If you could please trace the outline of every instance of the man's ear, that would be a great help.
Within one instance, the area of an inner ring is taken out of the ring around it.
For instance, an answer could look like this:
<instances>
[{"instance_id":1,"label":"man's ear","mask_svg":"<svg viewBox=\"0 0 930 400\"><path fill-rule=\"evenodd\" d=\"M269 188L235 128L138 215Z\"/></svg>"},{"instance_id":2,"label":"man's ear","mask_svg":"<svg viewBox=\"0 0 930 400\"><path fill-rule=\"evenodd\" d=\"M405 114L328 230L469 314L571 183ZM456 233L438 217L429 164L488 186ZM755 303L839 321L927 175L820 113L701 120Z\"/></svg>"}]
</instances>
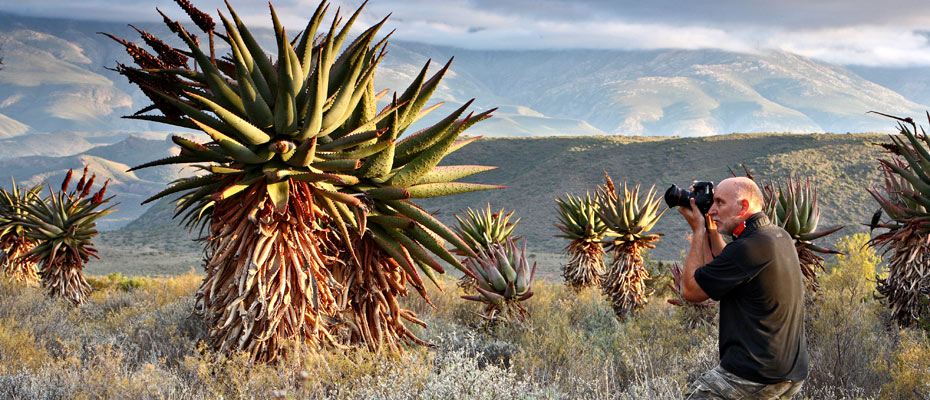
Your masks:
<instances>
[{"instance_id":1,"label":"man's ear","mask_svg":"<svg viewBox=\"0 0 930 400\"><path fill-rule=\"evenodd\" d=\"M745 216L748 212L750 208L750 202L746 199L742 199L738 202L740 202L740 214L741 216Z\"/></svg>"}]
</instances>

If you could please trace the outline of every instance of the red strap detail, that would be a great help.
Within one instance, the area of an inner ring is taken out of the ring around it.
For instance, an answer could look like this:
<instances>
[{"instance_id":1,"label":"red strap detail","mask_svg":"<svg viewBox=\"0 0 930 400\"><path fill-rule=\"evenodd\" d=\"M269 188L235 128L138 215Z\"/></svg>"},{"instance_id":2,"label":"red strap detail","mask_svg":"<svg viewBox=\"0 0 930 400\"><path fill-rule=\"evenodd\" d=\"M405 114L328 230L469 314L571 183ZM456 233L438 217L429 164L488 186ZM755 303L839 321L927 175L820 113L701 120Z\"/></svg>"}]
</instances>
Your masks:
<instances>
[{"instance_id":1,"label":"red strap detail","mask_svg":"<svg viewBox=\"0 0 930 400\"><path fill-rule=\"evenodd\" d=\"M743 222L734 229L733 234L736 237L740 236L740 235L744 230L746 226L746 224L745 219Z\"/></svg>"}]
</instances>

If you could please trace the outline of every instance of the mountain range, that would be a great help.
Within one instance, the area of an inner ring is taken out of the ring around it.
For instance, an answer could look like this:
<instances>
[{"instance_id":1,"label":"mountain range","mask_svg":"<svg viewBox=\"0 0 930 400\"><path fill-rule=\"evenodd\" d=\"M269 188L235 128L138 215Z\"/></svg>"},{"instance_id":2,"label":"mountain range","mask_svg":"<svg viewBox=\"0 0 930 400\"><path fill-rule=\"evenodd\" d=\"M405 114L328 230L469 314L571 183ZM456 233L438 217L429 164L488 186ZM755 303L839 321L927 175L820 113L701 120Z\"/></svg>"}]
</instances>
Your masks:
<instances>
[{"instance_id":1,"label":"mountain range","mask_svg":"<svg viewBox=\"0 0 930 400\"><path fill-rule=\"evenodd\" d=\"M376 88L403 90L428 59L434 71L453 57L452 66L433 98L450 109L476 97L473 110L496 109L494 117L470 129L468 134L500 137L572 136L554 141L573 149L579 137L596 135L693 137L738 132L888 132L895 126L886 119L865 113L871 110L910 116L922 115L930 99L928 68L899 69L832 65L786 52L736 53L717 50L673 50L630 51L614 50L471 50L392 40L377 75ZM69 168L80 169L87 166L102 179L112 179L111 192L118 195L121 211L100 222L104 229L120 228L141 215L149 207L138 204L189 170L167 167L128 172L129 167L178 152L168 138L170 127L119 118L148 105L148 99L110 68L129 59L121 45L97 32L138 41L138 34L126 24L28 17L0 13L0 44L5 64L0 76L0 174L25 184L58 183ZM166 39L173 36L160 23L133 24ZM272 31L257 29L257 37L271 48ZM546 156L522 152L520 156L545 164ZM203 141L203 134L181 133ZM668 149L670 158L680 156ZM675 142L662 142L676 148ZM0 185L8 188L7 178Z\"/></svg>"},{"instance_id":2,"label":"mountain range","mask_svg":"<svg viewBox=\"0 0 930 400\"><path fill-rule=\"evenodd\" d=\"M433 60L433 70L454 57L451 69L433 98L454 106L476 97L477 110L497 107L496 118L476 127L473 133L491 136L574 136L604 134L663 136L702 136L740 132L849 132L890 131L888 122L865 113L871 110L904 115L921 115L929 102L927 68L842 67L781 51L738 53L716 50L471 50L392 40L376 77L376 88L402 90L427 60ZM6 64L0 76L0 138L62 130L93 133L119 131L165 130L163 126L119 118L149 104L143 95L110 68L129 60L121 45L97 32L105 32L140 43L138 34L125 24L26 17L0 13L0 36ZM174 36L159 23L136 23L140 27L168 40ZM256 29L259 40L271 46L273 36L270 30Z\"/></svg>"}]
</instances>

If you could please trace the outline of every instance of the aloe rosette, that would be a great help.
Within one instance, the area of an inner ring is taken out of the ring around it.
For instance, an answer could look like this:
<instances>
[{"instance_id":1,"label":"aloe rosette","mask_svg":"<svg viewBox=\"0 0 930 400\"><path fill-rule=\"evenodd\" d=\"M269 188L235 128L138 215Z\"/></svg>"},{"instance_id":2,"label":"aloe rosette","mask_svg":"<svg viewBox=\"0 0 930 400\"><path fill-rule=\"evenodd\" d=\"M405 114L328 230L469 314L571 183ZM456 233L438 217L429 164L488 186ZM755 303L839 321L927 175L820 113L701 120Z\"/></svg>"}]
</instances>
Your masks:
<instances>
[{"instance_id":1,"label":"aloe rosette","mask_svg":"<svg viewBox=\"0 0 930 400\"><path fill-rule=\"evenodd\" d=\"M879 204L887 220L871 222L873 227L887 230L873 237L870 243L874 246L882 248L886 261L887 277L878 278L877 290L887 303L896 322L902 326L910 326L930 317L930 243L930 170L930 141L923 130L918 135L916 123L911 118L901 118L885 115L898 120L899 135L890 135L889 158L879 160L883 177L883 186L870 189L870 193Z\"/></svg>"},{"instance_id":2,"label":"aloe rosette","mask_svg":"<svg viewBox=\"0 0 930 400\"><path fill-rule=\"evenodd\" d=\"M514 211L508 213L502 208L498 212L493 212L489 203L484 210L467 208L464 216L454 215L459 225L453 228L457 234L461 237L472 250L476 251L489 249L492 243L503 243L513 232L519 222L519 218L511 222Z\"/></svg>"},{"instance_id":3,"label":"aloe rosette","mask_svg":"<svg viewBox=\"0 0 930 400\"><path fill-rule=\"evenodd\" d=\"M641 194L639 184L631 191L624 182L623 190L615 189L608 175L606 185L598 189L599 215L609 230L604 239L614 256L601 285L603 292L610 300L616 315L621 319L625 319L647 303L647 295L645 281L649 279L648 271L644 268L642 254L643 249L655 247L654 243L659 240L661 234L649 233L667 209L659 211L662 198L658 197L653 185L647 193Z\"/></svg>"},{"instance_id":4,"label":"aloe rosette","mask_svg":"<svg viewBox=\"0 0 930 400\"><path fill-rule=\"evenodd\" d=\"M559 222L555 226L563 233L555 236L571 240L565 249L569 256L569 262L562 267L562 275L568 285L576 291L588 287L596 287L600 285L602 276L606 271L604 260L604 252L601 242L608 229L597 213L598 205L595 198L588 192L583 198L566 192L565 198L556 198Z\"/></svg>"},{"instance_id":5,"label":"aloe rosette","mask_svg":"<svg viewBox=\"0 0 930 400\"><path fill-rule=\"evenodd\" d=\"M502 243L510 237L519 222L519 218L511 222L514 211L508 213L502 208L497 212L493 212L489 203L484 210L478 209L466 208L464 216L454 215L458 225L453 227L454 231L458 234L475 254L489 249L494 243ZM468 292L472 291L476 281L469 275L465 273L457 284ZM459 250L453 251L460 256L470 257L465 253Z\"/></svg>"},{"instance_id":6,"label":"aloe rosette","mask_svg":"<svg viewBox=\"0 0 930 400\"><path fill-rule=\"evenodd\" d=\"M93 237L97 235L96 221L103 217L112 213L116 204L104 207L114 196L104 198L109 180L91 197L91 192L96 175L87 176L87 167L73 190L69 191L73 170L69 171L61 186L61 190L56 192L49 187L49 195L45 198L39 198L38 192L28 192L31 199L23 205L24 212L15 219L26 230L26 235L37 244L30 250L21 256L27 262L36 263L39 267L38 273L41 278L41 285L50 296L65 298L75 305L82 305L90 291L90 287L84 278L82 271L85 264L92 257L99 258L92 242Z\"/></svg>"},{"instance_id":7,"label":"aloe rosette","mask_svg":"<svg viewBox=\"0 0 930 400\"><path fill-rule=\"evenodd\" d=\"M526 245L525 238L522 248L518 248L513 238L507 238L503 243L490 243L488 250L479 250L476 256L465 259L465 264L471 276L475 279L478 295L465 295L461 298L486 304L483 317L491 321L502 318L507 319L513 317L522 322L528 316L528 312L521 302L526 300L533 296L532 285L535 275L536 265L535 261L530 267L526 254Z\"/></svg>"},{"instance_id":8,"label":"aloe rosette","mask_svg":"<svg viewBox=\"0 0 930 400\"><path fill-rule=\"evenodd\" d=\"M29 189L22 188L13 180L10 192L0 187L0 266L6 276L17 282L29 285L37 284L39 280L37 265L20 257L36 245L36 241L26 235L26 228L16 221L24 217L26 203L33 200L40 190L42 186L35 186Z\"/></svg>"},{"instance_id":9,"label":"aloe rosette","mask_svg":"<svg viewBox=\"0 0 930 400\"><path fill-rule=\"evenodd\" d=\"M194 164L203 174L181 180L146 201L179 194L177 213L188 226L208 229L206 277L197 294L196 306L208 325L208 344L222 351L247 351L255 361L273 361L286 354L289 339L305 343L311 348L363 346L400 350L403 343L421 343L403 322L423 323L397 303L410 286L426 298L423 276L435 281L435 273L445 272L438 259L465 270L445 244L472 256L473 252L463 239L411 200L501 187L455 181L494 168L474 165L436 166L444 157L479 138L459 138L471 125L489 117L492 110L466 114L471 100L433 124L407 135L408 128L442 104L426 105L449 67L449 62L429 77L429 61L405 90L388 98L374 89L374 70L385 55L386 38L376 38L384 20L365 30L339 53L361 7L340 26L339 12L321 32L328 5L321 2L303 32L290 38L271 8L277 55L273 63L228 3L229 17L219 14L225 33L214 32L213 18L178 0L200 29L228 45L231 53L222 57L208 56L185 27L165 16L166 24L188 47L176 50L140 31L157 56L122 40L139 68L121 65L116 69L143 90L154 104L129 117L193 129L206 134L210 140L203 144L176 136L171 139L182 149L180 155L147 163L133 169L169 164Z\"/></svg>"},{"instance_id":10,"label":"aloe rosette","mask_svg":"<svg viewBox=\"0 0 930 400\"><path fill-rule=\"evenodd\" d=\"M843 226L817 231L821 213L816 190L811 184L809 179L802 183L800 177L788 177L785 185L770 183L763 186L764 206L764 212L773 223L785 229L794 240L800 263L807 287L812 291L816 291L819 286L817 279L817 271L824 271L823 258L815 253L828 254L838 254L838 251L816 245L813 241L824 237L844 228Z\"/></svg>"}]
</instances>

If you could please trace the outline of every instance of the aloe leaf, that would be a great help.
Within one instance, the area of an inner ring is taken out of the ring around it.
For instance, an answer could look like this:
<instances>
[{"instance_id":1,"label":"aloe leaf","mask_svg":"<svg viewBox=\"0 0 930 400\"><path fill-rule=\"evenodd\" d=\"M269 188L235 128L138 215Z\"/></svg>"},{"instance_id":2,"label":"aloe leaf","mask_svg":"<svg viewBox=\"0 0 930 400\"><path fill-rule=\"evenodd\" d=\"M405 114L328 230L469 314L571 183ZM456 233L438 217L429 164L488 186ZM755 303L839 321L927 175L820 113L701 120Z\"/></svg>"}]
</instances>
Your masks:
<instances>
[{"instance_id":1,"label":"aloe leaf","mask_svg":"<svg viewBox=\"0 0 930 400\"><path fill-rule=\"evenodd\" d=\"M237 141L204 124L194 121L197 125L215 141L230 157L239 162L250 164L258 164L268 161L272 157L261 157Z\"/></svg>"},{"instance_id":2,"label":"aloe leaf","mask_svg":"<svg viewBox=\"0 0 930 400\"><path fill-rule=\"evenodd\" d=\"M221 73L213 63L203 52L184 29L179 31L179 35L183 41L187 44L201 69L211 91L219 103L224 107L232 110L241 115L245 115L245 110L240 97L226 82Z\"/></svg>"},{"instance_id":3,"label":"aloe leaf","mask_svg":"<svg viewBox=\"0 0 930 400\"><path fill-rule=\"evenodd\" d=\"M395 186L408 186L413 184L435 167L445 155L456 139L456 132L452 132L428 149L424 151L411 161L405 165L392 176L387 182L388 185Z\"/></svg>"},{"instance_id":4,"label":"aloe leaf","mask_svg":"<svg viewBox=\"0 0 930 400\"><path fill-rule=\"evenodd\" d=\"M186 95L196 100L207 107L231 127L238 135L249 143L255 145L267 143L271 140L271 136L234 113L211 101L203 97L193 93L187 92Z\"/></svg>"},{"instance_id":5,"label":"aloe leaf","mask_svg":"<svg viewBox=\"0 0 930 400\"><path fill-rule=\"evenodd\" d=\"M411 186L407 188L411 198L431 198L478 191L507 188L504 186L455 182L444 182L438 183L419 184Z\"/></svg>"},{"instance_id":6,"label":"aloe leaf","mask_svg":"<svg viewBox=\"0 0 930 400\"><path fill-rule=\"evenodd\" d=\"M364 145L369 142L376 140L385 133L388 129L382 129L380 130L374 130L347 135L337 139L329 143L318 146L318 150L323 151L340 151L355 146Z\"/></svg>"},{"instance_id":7,"label":"aloe leaf","mask_svg":"<svg viewBox=\"0 0 930 400\"><path fill-rule=\"evenodd\" d=\"M372 189L366 191L366 193L376 199L381 200L399 200L406 199L410 198L410 194L405 188L395 187L381 187Z\"/></svg>"},{"instance_id":8,"label":"aloe leaf","mask_svg":"<svg viewBox=\"0 0 930 400\"><path fill-rule=\"evenodd\" d=\"M313 69L317 64L313 59L313 42L316 36L316 33L328 9L328 5L324 0L318 6L303 32L299 42L295 50L296 54L300 60L302 69L304 73L301 81L305 82Z\"/></svg>"},{"instance_id":9,"label":"aloe leaf","mask_svg":"<svg viewBox=\"0 0 930 400\"><path fill-rule=\"evenodd\" d=\"M289 189L290 187L288 178L277 182L271 182L267 184L267 191L270 198L275 207L277 213L282 214L287 210L289 195Z\"/></svg>"},{"instance_id":10,"label":"aloe leaf","mask_svg":"<svg viewBox=\"0 0 930 400\"><path fill-rule=\"evenodd\" d=\"M388 129L387 138L393 143L383 151L377 153L367 159L365 164L359 172L359 176L367 178L372 178L383 179L388 175L393 167L393 162L396 152L396 145L398 116L396 109L392 113L392 123Z\"/></svg>"},{"instance_id":11,"label":"aloe leaf","mask_svg":"<svg viewBox=\"0 0 930 400\"><path fill-rule=\"evenodd\" d=\"M236 68L239 94L242 100L246 114L251 122L259 128L266 128L271 127L274 122L272 111L257 87L237 45L233 44L232 47Z\"/></svg>"},{"instance_id":12,"label":"aloe leaf","mask_svg":"<svg viewBox=\"0 0 930 400\"><path fill-rule=\"evenodd\" d=\"M479 173L497 169L499 167L493 166L467 165L456 165L452 166L439 166L435 167L418 180L415 184L424 184L450 182Z\"/></svg>"},{"instance_id":13,"label":"aloe leaf","mask_svg":"<svg viewBox=\"0 0 930 400\"><path fill-rule=\"evenodd\" d=\"M232 8L226 0L227 7L235 23L243 43L253 57L255 64L258 68L269 89L269 94L278 92L277 83L277 79L275 69L271 62L266 55L264 51ZM274 100L266 98L266 101ZM259 79L253 79L257 82Z\"/></svg>"},{"instance_id":14,"label":"aloe leaf","mask_svg":"<svg viewBox=\"0 0 930 400\"><path fill-rule=\"evenodd\" d=\"M462 239L436 218L414 205L405 200L384 200L385 204L391 207L401 214L414 220L430 231L434 232L457 248L468 256L475 256L474 252Z\"/></svg>"},{"instance_id":15,"label":"aloe leaf","mask_svg":"<svg viewBox=\"0 0 930 400\"><path fill-rule=\"evenodd\" d=\"M219 176L213 174L202 176L182 179L177 183L143 201L141 204L145 204L171 194L200 187L215 182Z\"/></svg>"},{"instance_id":16,"label":"aloe leaf","mask_svg":"<svg viewBox=\"0 0 930 400\"><path fill-rule=\"evenodd\" d=\"M203 160L224 163L230 161L230 158L203 145L176 135L171 136L173 142L186 151ZM192 124L196 130L197 124Z\"/></svg>"},{"instance_id":17,"label":"aloe leaf","mask_svg":"<svg viewBox=\"0 0 930 400\"><path fill-rule=\"evenodd\" d=\"M395 153L394 165L399 166L408 163L421 153L437 143L443 138L448 136L460 115L475 101L472 99L456 110L441 121L410 136L401 140L396 146Z\"/></svg>"},{"instance_id":18,"label":"aloe leaf","mask_svg":"<svg viewBox=\"0 0 930 400\"><path fill-rule=\"evenodd\" d=\"M172 156L157 160L146 163L131 168L126 172L131 172L137 170L154 166L187 163L201 162L203 159L199 157L187 156Z\"/></svg>"}]
</instances>

